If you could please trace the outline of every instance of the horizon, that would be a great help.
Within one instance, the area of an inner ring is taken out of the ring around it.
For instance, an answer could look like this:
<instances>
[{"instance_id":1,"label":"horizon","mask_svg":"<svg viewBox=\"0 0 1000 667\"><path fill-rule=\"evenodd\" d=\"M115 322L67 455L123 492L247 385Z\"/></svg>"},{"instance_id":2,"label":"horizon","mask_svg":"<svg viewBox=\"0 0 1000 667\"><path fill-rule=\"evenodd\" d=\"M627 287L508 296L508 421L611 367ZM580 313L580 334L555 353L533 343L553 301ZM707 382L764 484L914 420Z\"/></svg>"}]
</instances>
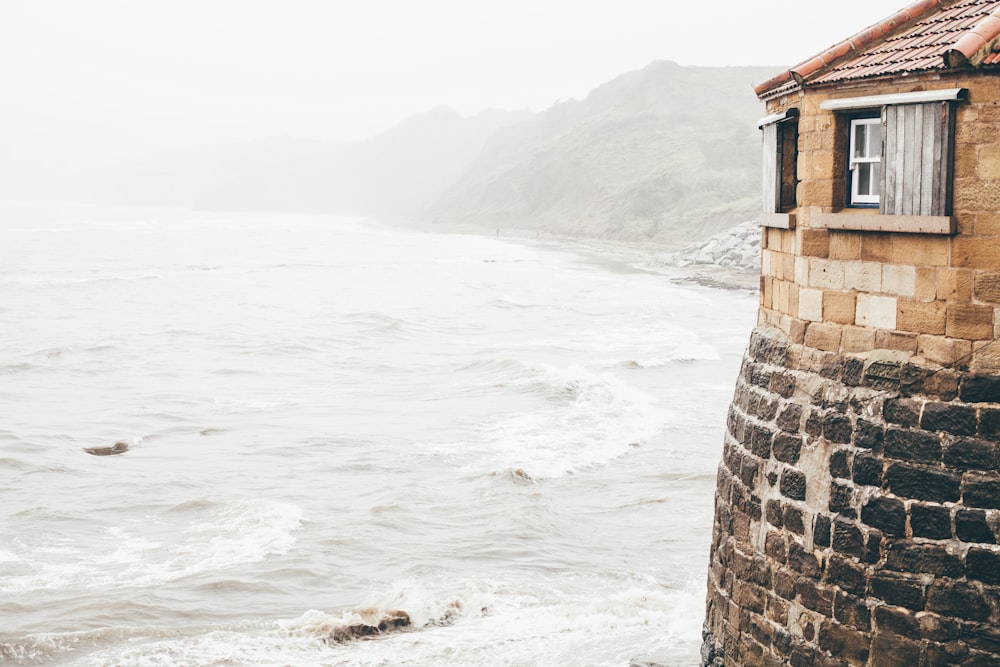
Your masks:
<instances>
[{"instance_id":1,"label":"horizon","mask_svg":"<svg viewBox=\"0 0 1000 667\"><path fill-rule=\"evenodd\" d=\"M35 190L85 171L95 171L150 154L281 137L321 141L368 140L410 117L443 105L468 118L488 110L541 112L561 102L584 99L595 87L660 60L690 67L789 67L899 9L901 0L847 0L834 7L812 8L810 17L795 12L795 3L777 1L684 7L684 21L677 20L677 8L651 0L530 3L526 0L470 5L453 0L435 0L416 6L394 0L381 0L350 8L314 0L283 3L224 0L134 3L127 0L97 0L86 4L63 0L13 0L0 6L0 59L18 65L0 69L0 83L6 91L0 134L0 180L9 192L30 180Z\"/></svg>"}]
</instances>

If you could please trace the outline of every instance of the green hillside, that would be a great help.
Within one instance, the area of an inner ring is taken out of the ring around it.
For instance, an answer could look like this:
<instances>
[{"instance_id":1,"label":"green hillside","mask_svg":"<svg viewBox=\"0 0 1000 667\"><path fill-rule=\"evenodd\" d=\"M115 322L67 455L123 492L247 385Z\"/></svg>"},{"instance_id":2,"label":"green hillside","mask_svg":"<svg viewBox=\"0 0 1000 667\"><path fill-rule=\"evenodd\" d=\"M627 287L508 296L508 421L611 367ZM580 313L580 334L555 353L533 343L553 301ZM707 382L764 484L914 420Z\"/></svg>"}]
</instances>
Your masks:
<instances>
[{"instance_id":1,"label":"green hillside","mask_svg":"<svg viewBox=\"0 0 1000 667\"><path fill-rule=\"evenodd\" d=\"M538 230L580 236L679 243L703 237L755 216L759 210L760 135L754 122L765 114L751 86L773 74L776 68L724 67L685 67L659 60L638 71L627 73L593 90L584 100L565 102L494 134L468 171L426 212L431 221Z\"/></svg>"}]
</instances>

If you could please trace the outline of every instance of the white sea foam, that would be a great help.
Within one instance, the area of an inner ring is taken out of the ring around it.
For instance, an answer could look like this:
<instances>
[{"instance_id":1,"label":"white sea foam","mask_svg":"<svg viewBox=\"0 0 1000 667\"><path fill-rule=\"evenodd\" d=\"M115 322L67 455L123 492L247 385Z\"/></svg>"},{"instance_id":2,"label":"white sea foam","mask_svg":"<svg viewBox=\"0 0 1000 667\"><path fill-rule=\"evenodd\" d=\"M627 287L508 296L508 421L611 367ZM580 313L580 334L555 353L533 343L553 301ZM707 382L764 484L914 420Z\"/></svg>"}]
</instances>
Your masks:
<instances>
[{"instance_id":1,"label":"white sea foam","mask_svg":"<svg viewBox=\"0 0 1000 667\"><path fill-rule=\"evenodd\" d=\"M7 561L17 561L25 572L0 579L0 591L22 593L42 590L106 588L120 586L155 586L195 574L218 571L238 565L260 562L272 556L286 554L296 543L295 533L302 525L302 509L290 504L262 499L238 499L213 507L196 521L183 525L155 526L160 539L152 539L139 533L140 527L112 527L105 530L103 535L84 543L82 539L42 536L42 542L21 542L24 554L11 553ZM166 523L166 516L161 516L154 523Z\"/></svg>"},{"instance_id":2,"label":"white sea foam","mask_svg":"<svg viewBox=\"0 0 1000 667\"><path fill-rule=\"evenodd\" d=\"M529 412L517 412L494 416L480 427L482 436L476 444L465 445L474 449L477 465L487 462L491 473L509 469L523 470L533 479L553 478L608 463L627 453L635 446L650 438L663 428L666 417L653 398L607 373L591 371L579 366L560 368L548 366L525 367L519 375L511 373L506 383L524 391L540 394L545 404Z\"/></svg>"}]
</instances>

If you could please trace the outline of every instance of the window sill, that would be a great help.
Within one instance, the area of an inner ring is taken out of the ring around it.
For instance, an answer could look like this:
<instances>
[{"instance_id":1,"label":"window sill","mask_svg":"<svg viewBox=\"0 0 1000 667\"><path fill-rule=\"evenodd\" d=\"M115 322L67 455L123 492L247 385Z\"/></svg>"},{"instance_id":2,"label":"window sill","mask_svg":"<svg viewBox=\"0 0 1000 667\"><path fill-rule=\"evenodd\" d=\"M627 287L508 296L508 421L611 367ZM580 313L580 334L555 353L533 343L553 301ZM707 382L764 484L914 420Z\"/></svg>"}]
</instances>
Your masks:
<instances>
[{"instance_id":1,"label":"window sill","mask_svg":"<svg viewBox=\"0 0 1000 667\"><path fill-rule=\"evenodd\" d=\"M814 213L810 218L810 226L814 228L840 230L952 235L957 232L957 223L953 216L888 215L872 213Z\"/></svg>"},{"instance_id":2,"label":"window sill","mask_svg":"<svg viewBox=\"0 0 1000 667\"><path fill-rule=\"evenodd\" d=\"M796 223L795 214L769 213L763 213L761 216L761 226L765 227L790 230L795 229Z\"/></svg>"}]
</instances>

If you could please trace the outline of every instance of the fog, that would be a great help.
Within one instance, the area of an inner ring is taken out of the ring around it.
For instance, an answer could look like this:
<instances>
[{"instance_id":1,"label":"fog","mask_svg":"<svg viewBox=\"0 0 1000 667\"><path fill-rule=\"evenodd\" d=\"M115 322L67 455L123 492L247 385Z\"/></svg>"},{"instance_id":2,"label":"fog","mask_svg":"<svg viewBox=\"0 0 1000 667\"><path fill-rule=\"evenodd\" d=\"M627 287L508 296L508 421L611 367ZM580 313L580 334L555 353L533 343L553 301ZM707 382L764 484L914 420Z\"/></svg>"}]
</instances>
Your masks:
<instances>
[{"instance_id":1,"label":"fog","mask_svg":"<svg viewBox=\"0 0 1000 667\"><path fill-rule=\"evenodd\" d=\"M683 65L759 65L790 66L900 8L901 0L852 1L821 5L787 2L666 3L658 0L566 0L485 2L376 0L371 2L192 0L145 2L122 0L6 0L0 7L0 85L4 90L0 122L0 197L40 197L93 187L86 181L135 157L159 151L275 137L292 137L326 141L367 139L411 115L443 104L468 117L487 109L540 111L560 100L581 98L600 83L656 60L671 60Z\"/></svg>"}]
</instances>

